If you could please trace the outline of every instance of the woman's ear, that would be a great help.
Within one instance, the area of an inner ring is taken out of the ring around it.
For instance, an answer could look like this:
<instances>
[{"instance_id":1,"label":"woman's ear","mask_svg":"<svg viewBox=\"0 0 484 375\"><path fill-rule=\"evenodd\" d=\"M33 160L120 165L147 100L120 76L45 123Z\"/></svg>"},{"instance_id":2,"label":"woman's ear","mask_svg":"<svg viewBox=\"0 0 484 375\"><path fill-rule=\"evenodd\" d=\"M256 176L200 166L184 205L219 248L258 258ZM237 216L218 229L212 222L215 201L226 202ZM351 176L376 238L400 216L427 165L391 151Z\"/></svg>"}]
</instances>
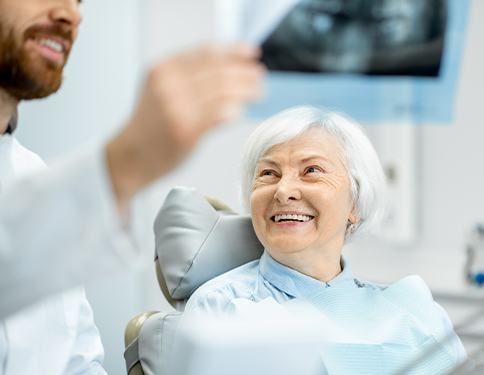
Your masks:
<instances>
[{"instance_id":1,"label":"woman's ear","mask_svg":"<svg viewBox=\"0 0 484 375\"><path fill-rule=\"evenodd\" d=\"M356 208L354 205L353 208L348 218L348 222L351 224L355 224L359 222L359 219Z\"/></svg>"}]
</instances>

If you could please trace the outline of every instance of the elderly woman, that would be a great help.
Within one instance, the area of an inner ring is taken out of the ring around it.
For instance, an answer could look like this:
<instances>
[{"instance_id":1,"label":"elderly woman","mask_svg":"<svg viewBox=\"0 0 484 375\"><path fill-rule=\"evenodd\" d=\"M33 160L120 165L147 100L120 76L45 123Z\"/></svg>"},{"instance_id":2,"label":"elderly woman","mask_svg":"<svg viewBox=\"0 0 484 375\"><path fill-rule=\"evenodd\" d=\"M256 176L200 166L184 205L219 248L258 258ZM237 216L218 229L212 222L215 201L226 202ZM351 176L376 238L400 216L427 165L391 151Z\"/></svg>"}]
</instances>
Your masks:
<instances>
[{"instance_id":1,"label":"elderly woman","mask_svg":"<svg viewBox=\"0 0 484 375\"><path fill-rule=\"evenodd\" d=\"M333 326L350 333L354 338L346 342L335 344L324 358L329 373L348 374L389 374L403 366L420 352L436 347L426 359L420 362L417 373L434 374L448 370L465 358L465 352L445 312L434 302L427 286L418 276L409 276L389 286L383 287L356 278L342 257L342 250L345 243L357 233L375 227L381 217L384 200L384 176L375 150L359 126L341 115L310 107L297 107L285 111L265 121L251 135L247 143L243 160L242 195L251 213L254 229L265 250L260 260L248 263L210 281L197 290L188 302L186 312L222 313L234 311L234 301L241 299L257 303L270 297L281 304L296 299L307 302L332 322Z\"/></svg>"}]
</instances>

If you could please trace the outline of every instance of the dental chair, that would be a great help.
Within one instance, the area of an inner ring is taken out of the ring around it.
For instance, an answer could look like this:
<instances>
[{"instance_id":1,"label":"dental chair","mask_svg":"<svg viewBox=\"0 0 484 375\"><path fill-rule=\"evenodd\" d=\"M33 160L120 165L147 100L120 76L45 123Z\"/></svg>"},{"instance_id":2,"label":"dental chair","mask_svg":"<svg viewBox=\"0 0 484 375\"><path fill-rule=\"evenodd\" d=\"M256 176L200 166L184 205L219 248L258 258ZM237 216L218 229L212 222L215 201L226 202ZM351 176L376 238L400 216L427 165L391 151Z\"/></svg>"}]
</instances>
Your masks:
<instances>
[{"instance_id":1,"label":"dental chair","mask_svg":"<svg viewBox=\"0 0 484 375\"><path fill-rule=\"evenodd\" d=\"M128 375L166 375L169 364L173 359L169 355L180 318L187 300L196 289L205 282L227 271L260 257L264 250L253 230L250 217L234 213L226 206L217 201L203 197L196 190L187 188L175 188L168 195L158 214L154 224L155 242L155 269L161 292L173 308L169 311L153 311L142 313L130 320L125 331L125 358ZM481 374L484 368L484 361L472 357L449 374L462 375Z\"/></svg>"},{"instance_id":2,"label":"dental chair","mask_svg":"<svg viewBox=\"0 0 484 375\"><path fill-rule=\"evenodd\" d=\"M236 214L226 206L215 200L203 197L196 190L188 188L175 188L168 195L158 214L154 224L155 242L155 261L156 273L160 288L165 298L173 307L172 311L152 311L143 313L130 320L125 331L125 358L128 375L165 375L168 364L168 353L180 318L187 300L196 289L205 282L223 273L250 261L258 259L264 251L253 230L250 216Z\"/></svg>"}]
</instances>

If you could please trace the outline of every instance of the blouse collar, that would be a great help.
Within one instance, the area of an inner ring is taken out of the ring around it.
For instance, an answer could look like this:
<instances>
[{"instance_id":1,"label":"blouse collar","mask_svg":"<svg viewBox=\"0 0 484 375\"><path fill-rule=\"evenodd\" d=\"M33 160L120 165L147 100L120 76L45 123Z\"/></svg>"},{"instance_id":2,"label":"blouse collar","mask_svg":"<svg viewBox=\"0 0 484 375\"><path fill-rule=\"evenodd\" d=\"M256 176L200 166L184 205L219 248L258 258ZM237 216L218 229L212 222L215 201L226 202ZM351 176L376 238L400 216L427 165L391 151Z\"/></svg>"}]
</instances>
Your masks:
<instances>
[{"instance_id":1,"label":"blouse collar","mask_svg":"<svg viewBox=\"0 0 484 375\"><path fill-rule=\"evenodd\" d=\"M338 275L328 282L323 282L303 274L280 263L270 256L265 250L259 262L259 272L264 279L278 289L291 296L297 298L306 298L317 293L321 292L322 289L350 284L355 285L353 276L347 263L342 257L341 262L342 271Z\"/></svg>"}]
</instances>

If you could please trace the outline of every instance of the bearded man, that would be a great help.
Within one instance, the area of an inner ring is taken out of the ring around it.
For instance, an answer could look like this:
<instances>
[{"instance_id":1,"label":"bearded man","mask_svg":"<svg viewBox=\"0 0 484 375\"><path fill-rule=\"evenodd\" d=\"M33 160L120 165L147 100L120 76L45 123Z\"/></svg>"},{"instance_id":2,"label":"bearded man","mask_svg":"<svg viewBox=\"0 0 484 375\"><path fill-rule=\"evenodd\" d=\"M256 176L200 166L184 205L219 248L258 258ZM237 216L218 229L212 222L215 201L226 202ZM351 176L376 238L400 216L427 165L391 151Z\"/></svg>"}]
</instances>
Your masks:
<instances>
[{"instance_id":1,"label":"bearded man","mask_svg":"<svg viewBox=\"0 0 484 375\"><path fill-rule=\"evenodd\" d=\"M129 230L128 206L135 193L176 166L190 151L207 130L235 117L247 102L260 96L263 69L257 61L259 51L246 45L207 46L185 52L157 64L149 71L135 111L122 130L102 147L73 154L47 169L39 157L19 144L14 134L17 123L17 107L20 101L45 97L57 91L61 86L63 70L76 37L81 20L79 0L0 0L0 320L0 374L103 374L102 361L103 351L98 332L94 324L91 309L79 284L136 262L139 255Z\"/></svg>"}]
</instances>

